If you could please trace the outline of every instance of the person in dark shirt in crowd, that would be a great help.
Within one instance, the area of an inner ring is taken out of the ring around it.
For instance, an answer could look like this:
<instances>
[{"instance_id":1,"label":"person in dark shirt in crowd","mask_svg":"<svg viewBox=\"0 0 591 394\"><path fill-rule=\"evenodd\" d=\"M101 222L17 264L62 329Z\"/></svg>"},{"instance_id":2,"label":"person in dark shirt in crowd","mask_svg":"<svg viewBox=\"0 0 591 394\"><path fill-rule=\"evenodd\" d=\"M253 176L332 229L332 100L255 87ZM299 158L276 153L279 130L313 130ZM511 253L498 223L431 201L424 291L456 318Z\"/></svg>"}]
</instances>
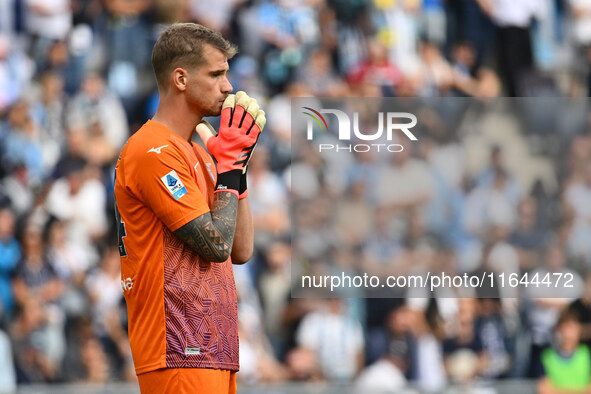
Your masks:
<instances>
[{"instance_id":1,"label":"person in dark shirt in crowd","mask_svg":"<svg viewBox=\"0 0 591 394\"><path fill-rule=\"evenodd\" d=\"M576 314L581 324L581 342L591 349L591 273L588 273L585 282L585 289L582 297L572 302L568 307L569 311Z\"/></svg>"},{"instance_id":2,"label":"person in dark shirt in crowd","mask_svg":"<svg viewBox=\"0 0 591 394\"><path fill-rule=\"evenodd\" d=\"M488 364L488 357L480 337L476 330L476 312L477 300L473 298L466 298L464 299L459 299L459 307L457 317L457 324L454 335L443 341L443 350L445 367L449 377L453 382L460 383L469 383L484 372Z\"/></svg>"},{"instance_id":3,"label":"person in dark shirt in crowd","mask_svg":"<svg viewBox=\"0 0 591 394\"><path fill-rule=\"evenodd\" d=\"M37 296L45 303L53 302L57 300L61 294L63 289L62 284L53 268L48 262L45 255L44 246L41 229L35 225L28 223L23 231L22 243L23 247L23 256L15 270L13 281L13 289L17 304L25 304L26 300L32 296Z\"/></svg>"},{"instance_id":4,"label":"person in dark shirt in crowd","mask_svg":"<svg viewBox=\"0 0 591 394\"><path fill-rule=\"evenodd\" d=\"M414 353L416 344L412 336L410 323L412 315L410 310L405 304L394 308L388 313L383 326L373 330L368 336L367 353L368 362L372 363L376 361L387 354L391 356L395 355L393 363L407 378L411 378L414 374Z\"/></svg>"}]
</instances>

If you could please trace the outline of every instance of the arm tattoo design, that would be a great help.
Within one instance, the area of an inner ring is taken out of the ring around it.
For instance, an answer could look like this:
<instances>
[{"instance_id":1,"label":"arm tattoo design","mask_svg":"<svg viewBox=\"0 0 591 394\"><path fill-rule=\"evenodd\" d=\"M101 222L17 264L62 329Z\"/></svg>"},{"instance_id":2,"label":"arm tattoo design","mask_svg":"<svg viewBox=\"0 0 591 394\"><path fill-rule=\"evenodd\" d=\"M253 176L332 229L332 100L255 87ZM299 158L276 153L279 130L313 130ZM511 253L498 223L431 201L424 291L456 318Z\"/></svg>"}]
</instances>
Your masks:
<instances>
[{"instance_id":1,"label":"arm tattoo design","mask_svg":"<svg viewBox=\"0 0 591 394\"><path fill-rule=\"evenodd\" d=\"M218 192L215 196L213 207L211 213L207 213L196 218L175 231L174 234L189 246L203 258L206 260L214 262L225 262L231 254L231 249L233 244L236 222L238 200L235 194L228 192Z\"/></svg>"}]
</instances>

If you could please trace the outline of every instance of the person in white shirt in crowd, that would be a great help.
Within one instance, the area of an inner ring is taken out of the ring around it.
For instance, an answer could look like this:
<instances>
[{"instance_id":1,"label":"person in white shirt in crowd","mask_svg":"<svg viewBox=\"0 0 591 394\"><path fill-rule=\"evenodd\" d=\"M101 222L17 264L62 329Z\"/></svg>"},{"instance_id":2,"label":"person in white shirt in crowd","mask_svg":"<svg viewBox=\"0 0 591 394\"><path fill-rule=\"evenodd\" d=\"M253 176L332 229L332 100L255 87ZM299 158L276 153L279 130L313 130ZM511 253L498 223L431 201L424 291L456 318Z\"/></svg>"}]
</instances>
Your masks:
<instances>
[{"instance_id":1,"label":"person in white shirt in crowd","mask_svg":"<svg viewBox=\"0 0 591 394\"><path fill-rule=\"evenodd\" d=\"M438 313L433 313L437 308L429 308L429 299L414 298L407 301L412 319L411 331L415 339L416 367L414 379L418 387L425 393L433 393L440 392L445 386L447 382L443 358L443 353L441 343L443 333L442 320ZM436 305L434 299L432 306Z\"/></svg>"},{"instance_id":2,"label":"person in white shirt in crowd","mask_svg":"<svg viewBox=\"0 0 591 394\"><path fill-rule=\"evenodd\" d=\"M433 194L435 190L433 176L427 163L423 160L419 158L413 157L411 152L413 147L404 136L403 137L397 142L405 148L391 156L390 163L378 170L378 179L388 179L388 182L379 182L377 186L377 198L380 206L391 209L397 215L404 214L412 209L416 208L421 209L433 198ZM398 185L406 185L402 188Z\"/></svg>"},{"instance_id":3,"label":"person in white shirt in crowd","mask_svg":"<svg viewBox=\"0 0 591 394\"><path fill-rule=\"evenodd\" d=\"M572 16L571 34L574 46L575 55L573 64L576 72L576 77L581 78L578 82L583 84L587 97L591 92L591 76L589 68L591 61L591 2L587 0L567 0L570 7L570 12Z\"/></svg>"},{"instance_id":4,"label":"person in white shirt in crowd","mask_svg":"<svg viewBox=\"0 0 591 394\"><path fill-rule=\"evenodd\" d=\"M67 239L67 223L51 217L45 225L44 236L47 248L47 256L50 263L55 270L57 275L63 280L65 286L64 293L61 300L61 304L67 315L81 315L85 313L86 306L85 296L83 287L86 276L86 272L91 268L91 257L83 247Z\"/></svg>"},{"instance_id":5,"label":"person in white shirt in crowd","mask_svg":"<svg viewBox=\"0 0 591 394\"><path fill-rule=\"evenodd\" d=\"M330 381L343 383L352 380L363 366L364 339L361 325L356 317L351 316L344 300L334 298L326 301L324 307L305 316L301 322L296 335L296 341L299 347L311 351L323 378Z\"/></svg>"},{"instance_id":6,"label":"person in white shirt in crowd","mask_svg":"<svg viewBox=\"0 0 591 394\"><path fill-rule=\"evenodd\" d=\"M255 236L255 246L268 246L275 235L280 234L286 230L289 225L287 192L285 184L278 175L272 172L269 167L269 151L263 146L257 146L257 153L249 163L249 170L247 174L249 185L253 185L249 192L249 197L253 218L253 223L258 230Z\"/></svg>"},{"instance_id":7,"label":"person in white shirt in crowd","mask_svg":"<svg viewBox=\"0 0 591 394\"><path fill-rule=\"evenodd\" d=\"M90 73L84 78L81 89L71 100L66 110L66 127L80 124L85 125L89 131L94 123L98 123L105 134L106 137L114 149L118 151L126 141L129 136L129 131L127 117L120 99L112 92L107 87L104 80L97 73Z\"/></svg>"},{"instance_id":8,"label":"person in white shirt in crowd","mask_svg":"<svg viewBox=\"0 0 591 394\"><path fill-rule=\"evenodd\" d=\"M4 330L0 329L0 394L7 394L16 392L16 376L12 356L12 348L9 337Z\"/></svg>"},{"instance_id":9,"label":"person in white shirt in crowd","mask_svg":"<svg viewBox=\"0 0 591 394\"><path fill-rule=\"evenodd\" d=\"M118 248L113 246L105 251L100 267L89 273L85 281L84 286L91 304L93 331L110 357L108 365L125 370L133 367L131 352L128 335L121 323L121 310L120 305L123 298L123 290L121 284L121 277Z\"/></svg>"},{"instance_id":10,"label":"person in white shirt in crowd","mask_svg":"<svg viewBox=\"0 0 591 394\"><path fill-rule=\"evenodd\" d=\"M576 219L575 226L587 226L591 225L591 206L589 202L591 198L591 162L588 162L585 167L585 171L580 179L574 178L572 182L566 187L564 194L564 200L573 208Z\"/></svg>"},{"instance_id":11,"label":"person in white shirt in crowd","mask_svg":"<svg viewBox=\"0 0 591 394\"><path fill-rule=\"evenodd\" d=\"M501 75L506 85L508 96L514 97L520 95L520 85L524 74L531 72L534 67L530 31L533 18L541 18L545 10L543 3L539 0L522 0L518 1L508 0L476 0L483 10L499 28L499 50L498 57Z\"/></svg>"},{"instance_id":12,"label":"person in white shirt in crowd","mask_svg":"<svg viewBox=\"0 0 591 394\"><path fill-rule=\"evenodd\" d=\"M47 53L51 44L56 41L63 41L66 37L72 27L73 21L71 0L24 0L26 8L25 17L25 24L28 32L34 39L33 48L32 52L37 60L43 59Z\"/></svg>"},{"instance_id":13,"label":"person in white shirt in crowd","mask_svg":"<svg viewBox=\"0 0 591 394\"><path fill-rule=\"evenodd\" d=\"M65 175L54 182L47 195L45 206L48 213L67 223L69 240L81 246L96 259L96 252L95 243L105 235L107 230L106 201L106 190L104 184L92 172L92 168L85 166L84 162L71 161L65 170Z\"/></svg>"},{"instance_id":14,"label":"person in white shirt in crowd","mask_svg":"<svg viewBox=\"0 0 591 394\"><path fill-rule=\"evenodd\" d=\"M468 195L466 202L464 220L463 226L472 234L485 240L488 232L495 227L500 227L509 229L513 228L517 220L517 206L519 201L506 192L508 180L508 173L500 169L495 171L493 180L490 184L474 188Z\"/></svg>"},{"instance_id":15,"label":"person in white shirt in crowd","mask_svg":"<svg viewBox=\"0 0 591 394\"><path fill-rule=\"evenodd\" d=\"M35 65L22 49L12 41L9 34L0 32L0 112L7 108L15 102L25 93L24 89L30 81L33 76ZM0 18L2 18L2 11L0 8Z\"/></svg>"}]
</instances>

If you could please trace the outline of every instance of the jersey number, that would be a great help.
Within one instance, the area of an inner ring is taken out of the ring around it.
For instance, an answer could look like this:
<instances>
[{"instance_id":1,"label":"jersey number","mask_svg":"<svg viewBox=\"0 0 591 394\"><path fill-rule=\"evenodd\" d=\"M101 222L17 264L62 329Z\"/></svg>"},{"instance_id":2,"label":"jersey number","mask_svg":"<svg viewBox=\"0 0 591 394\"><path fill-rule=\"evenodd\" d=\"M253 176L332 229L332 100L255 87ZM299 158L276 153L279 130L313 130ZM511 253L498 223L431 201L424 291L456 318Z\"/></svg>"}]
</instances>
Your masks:
<instances>
[{"instance_id":1,"label":"jersey number","mask_svg":"<svg viewBox=\"0 0 591 394\"><path fill-rule=\"evenodd\" d=\"M125 227L125 223L122 221L116 202L115 203L115 211L116 219L118 226L118 244L120 257L126 257L127 255L126 249L125 246L123 239L127 236Z\"/></svg>"}]
</instances>

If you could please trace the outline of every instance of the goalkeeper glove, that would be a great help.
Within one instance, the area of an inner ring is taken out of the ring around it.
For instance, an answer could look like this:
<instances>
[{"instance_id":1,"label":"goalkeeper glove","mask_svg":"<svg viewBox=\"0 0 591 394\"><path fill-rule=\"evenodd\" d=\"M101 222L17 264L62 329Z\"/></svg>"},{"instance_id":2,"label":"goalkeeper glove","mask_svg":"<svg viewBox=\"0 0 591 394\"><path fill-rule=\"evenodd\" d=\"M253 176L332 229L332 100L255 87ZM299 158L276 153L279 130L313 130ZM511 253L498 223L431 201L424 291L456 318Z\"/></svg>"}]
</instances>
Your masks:
<instances>
[{"instance_id":1,"label":"goalkeeper glove","mask_svg":"<svg viewBox=\"0 0 591 394\"><path fill-rule=\"evenodd\" d=\"M201 137L210 153L215 158L217 165L218 178L215 191L228 191L235 192L240 200L248 195L246 180L247 166L260 134L266 123L265 112L260 109L255 99L251 98L244 92L240 91L235 95L229 95L224 102L222 108L220 130L216 137L214 128L206 121L201 121L196 130Z\"/></svg>"}]
</instances>

